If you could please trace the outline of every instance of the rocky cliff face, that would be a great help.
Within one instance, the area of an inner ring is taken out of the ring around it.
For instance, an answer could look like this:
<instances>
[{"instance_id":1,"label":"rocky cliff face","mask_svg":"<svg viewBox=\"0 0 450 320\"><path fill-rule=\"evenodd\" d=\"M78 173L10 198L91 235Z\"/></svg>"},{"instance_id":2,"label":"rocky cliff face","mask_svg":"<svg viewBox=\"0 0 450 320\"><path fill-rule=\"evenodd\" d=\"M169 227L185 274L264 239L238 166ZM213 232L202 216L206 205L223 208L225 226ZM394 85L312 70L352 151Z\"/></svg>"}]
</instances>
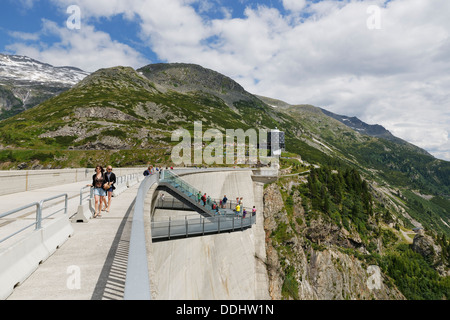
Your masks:
<instances>
[{"instance_id":1,"label":"rocky cliff face","mask_svg":"<svg viewBox=\"0 0 450 320\"><path fill-rule=\"evenodd\" d=\"M449 268L443 260L442 257L442 247L435 243L435 242L431 236L425 234L422 228L414 238L412 246L412 250L421 255L427 260L431 262L434 266L441 276L450 276L450 272Z\"/></svg>"},{"instance_id":2,"label":"rocky cliff face","mask_svg":"<svg viewBox=\"0 0 450 320\"><path fill-rule=\"evenodd\" d=\"M294 194L293 213L287 213L279 186L273 183L264 190L264 212L266 236L267 262L270 285L270 295L274 300L287 299L312 300L377 299L385 300L390 299L398 300L405 298L395 287L391 287L387 279L377 266L372 266L360 260L352 254L346 251L351 250L364 250L357 236L339 228L321 218L305 223L305 214L301 204L301 199Z\"/></svg>"}]
</instances>

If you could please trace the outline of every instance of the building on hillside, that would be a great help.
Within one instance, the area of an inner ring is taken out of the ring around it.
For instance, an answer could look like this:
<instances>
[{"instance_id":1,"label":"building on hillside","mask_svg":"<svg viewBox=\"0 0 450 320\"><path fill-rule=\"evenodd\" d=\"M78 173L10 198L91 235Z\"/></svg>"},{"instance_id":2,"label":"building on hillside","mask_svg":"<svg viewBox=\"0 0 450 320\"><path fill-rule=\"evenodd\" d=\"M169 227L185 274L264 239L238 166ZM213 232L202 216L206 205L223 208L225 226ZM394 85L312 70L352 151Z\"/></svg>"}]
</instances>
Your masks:
<instances>
[{"instance_id":1,"label":"building on hillside","mask_svg":"<svg viewBox=\"0 0 450 320\"><path fill-rule=\"evenodd\" d=\"M271 151L270 152L271 156L281 156L282 151L285 151L286 146L285 143L285 132L281 131L277 128L268 132L267 147L267 149Z\"/></svg>"}]
</instances>

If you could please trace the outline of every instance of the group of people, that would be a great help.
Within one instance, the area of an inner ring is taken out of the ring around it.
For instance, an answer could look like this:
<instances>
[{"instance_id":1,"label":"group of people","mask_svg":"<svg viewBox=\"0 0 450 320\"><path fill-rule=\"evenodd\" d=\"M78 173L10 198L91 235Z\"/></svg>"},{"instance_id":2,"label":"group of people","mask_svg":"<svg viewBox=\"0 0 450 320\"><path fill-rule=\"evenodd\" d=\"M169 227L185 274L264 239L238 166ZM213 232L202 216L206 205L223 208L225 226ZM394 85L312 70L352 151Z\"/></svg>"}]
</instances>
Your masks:
<instances>
[{"instance_id":1,"label":"group of people","mask_svg":"<svg viewBox=\"0 0 450 320\"><path fill-rule=\"evenodd\" d=\"M152 175L156 173L162 172L164 170L162 166L156 167L155 167L152 165L151 165L144 171L143 175L145 176L149 176ZM169 167L166 167L166 170L169 170ZM170 167L170 170L173 170L173 167Z\"/></svg>"},{"instance_id":2,"label":"group of people","mask_svg":"<svg viewBox=\"0 0 450 320\"><path fill-rule=\"evenodd\" d=\"M242 212L242 216L245 220L247 213L248 213L246 209L243 205L243 197L237 197L236 199L236 203L235 210L234 210L237 216L238 215ZM253 206L252 211L252 216L255 216L256 214L256 206Z\"/></svg>"},{"instance_id":3,"label":"group of people","mask_svg":"<svg viewBox=\"0 0 450 320\"><path fill-rule=\"evenodd\" d=\"M226 195L219 201L219 203L218 204L216 200L212 200L210 196L205 193L204 192L203 196L201 191L199 191L197 195L197 201L198 203L204 205L202 206L211 205L211 209L216 211L216 213L218 213L220 208L224 209L227 207L228 199ZM244 209L243 202L243 197L237 197L236 200L236 204L234 210L237 217L241 212L243 217L244 219L247 215L247 211L245 207ZM257 207L253 206L252 211L252 216L256 216L256 208Z\"/></svg>"},{"instance_id":4,"label":"group of people","mask_svg":"<svg viewBox=\"0 0 450 320\"><path fill-rule=\"evenodd\" d=\"M92 184L86 185L94 188L95 204L95 211L94 218L102 217L102 211L109 212L111 206L112 194L115 189L116 179L116 175L112 172L113 170L112 166L108 165L105 170L100 164L95 169L95 173L92 178Z\"/></svg>"},{"instance_id":5,"label":"group of people","mask_svg":"<svg viewBox=\"0 0 450 320\"><path fill-rule=\"evenodd\" d=\"M212 206L212 209L217 211L216 212L220 211L219 210L219 206L217 204L216 200L211 200L211 197L205 193L204 192L203 196L200 190L197 194L197 202L202 204L205 207L207 204Z\"/></svg>"}]
</instances>

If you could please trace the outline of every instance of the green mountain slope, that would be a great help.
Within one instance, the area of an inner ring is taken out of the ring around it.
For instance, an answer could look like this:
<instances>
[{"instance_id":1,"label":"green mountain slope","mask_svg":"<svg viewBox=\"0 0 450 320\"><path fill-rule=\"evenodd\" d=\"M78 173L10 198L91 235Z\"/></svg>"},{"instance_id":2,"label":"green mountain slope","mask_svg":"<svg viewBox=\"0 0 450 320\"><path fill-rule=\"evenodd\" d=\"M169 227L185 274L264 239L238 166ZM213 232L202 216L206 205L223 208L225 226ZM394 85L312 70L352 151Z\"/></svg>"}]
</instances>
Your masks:
<instances>
[{"instance_id":1,"label":"green mountain slope","mask_svg":"<svg viewBox=\"0 0 450 320\"><path fill-rule=\"evenodd\" d=\"M193 131L195 121L202 121L204 128L235 129L241 128L245 130L257 127L272 128L278 125L279 121L286 122L284 114L278 113L255 97L246 92L237 84L230 85L232 80L204 68L204 73L211 78L220 77L222 81L221 90L228 90L227 98L210 90L206 93L201 86L188 90L179 91L172 85L173 77L170 75L170 81L159 78L159 83L151 82L155 77L148 74L150 79L144 76L144 72L138 72L130 68L117 67L109 69L102 69L87 77L73 88L19 115L0 122L0 148L8 150L1 152L0 160L4 163L3 167L10 166L29 160L38 160L46 165L67 166L78 166L80 157L73 151L80 151L99 150L108 150L103 161L107 160L112 151L136 150L135 154L143 154L140 158L155 161L168 162L167 152L171 145L171 135L174 130L182 127ZM188 69L198 73L199 66L182 65L183 73ZM149 150L163 150L165 157L149 155ZM62 162L55 159L67 159ZM229 98L233 96L233 104ZM33 155L39 150L38 156ZM98 159L94 158L89 163Z\"/></svg>"},{"instance_id":2,"label":"green mountain slope","mask_svg":"<svg viewBox=\"0 0 450 320\"><path fill-rule=\"evenodd\" d=\"M295 154L299 154L308 162L331 166L337 168L344 168L349 167L358 169L365 178L390 191L388 195L398 206L403 207L414 220L421 221L423 226L450 235L450 212L449 208L450 182L450 162L436 159L425 151L400 139L394 141L362 134L350 128L339 121L324 114L321 109L308 105L291 106L285 103L259 97L272 105L278 105L278 108L293 118L298 125L302 135L297 138L287 137L287 150ZM404 221L410 228L421 224L411 223L409 218ZM416 194L428 196L428 200ZM434 205L440 203L439 208Z\"/></svg>"},{"instance_id":3,"label":"green mountain slope","mask_svg":"<svg viewBox=\"0 0 450 320\"><path fill-rule=\"evenodd\" d=\"M421 149L401 140L388 140L359 133L326 114L319 108L304 105L292 106L281 101L252 95L231 79L214 71L190 64L155 64L137 70L121 67L100 70L90 75L70 90L48 100L38 106L9 119L0 122L0 148L11 150L67 151L72 150L144 150L150 148L171 149L170 137L173 131L181 127L193 131L194 121L202 121L204 130L211 128L224 129L281 128L286 132L287 151L297 154L310 163L335 164L356 167L380 183L387 182L393 185L447 198L450 194L450 163L436 159ZM3 150L3 163L7 159Z\"/></svg>"}]
</instances>

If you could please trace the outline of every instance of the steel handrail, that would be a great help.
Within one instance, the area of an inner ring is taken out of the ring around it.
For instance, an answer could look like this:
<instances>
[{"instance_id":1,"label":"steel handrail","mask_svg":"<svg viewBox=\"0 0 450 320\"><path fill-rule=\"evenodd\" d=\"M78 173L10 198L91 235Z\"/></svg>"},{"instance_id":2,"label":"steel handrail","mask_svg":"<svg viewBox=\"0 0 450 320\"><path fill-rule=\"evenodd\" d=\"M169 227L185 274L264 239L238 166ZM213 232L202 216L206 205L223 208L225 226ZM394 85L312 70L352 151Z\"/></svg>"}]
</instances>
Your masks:
<instances>
[{"instance_id":1,"label":"steel handrail","mask_svg":"<svg viewBox=\"0 0 450 320\"><path fill-rule=\"evenodd\" d=\"M93 188L89 186L84 186L86 187L81 188L80 193L80 206L84 205L83 204L83 201L88 199L92 199L93 197ZM86 190L87 189L91 190L90 191L89 195L87 195L83 197L84 190Z\"/></svg>"},{"instance_id":2,"label":"steel handrail","mask_svg":"<svg viewBox=\"0 0 450 320\"><path fill-rule=\"evenodd\" d=\"M151 296L148 263L147 258L146 235L144 216L144 205L146 196L151 187L155 184L159 182L159 175L153 175L145 178L140 186L135 200L131 234L130 239L127 270L125 285L124 300L151 300Z\"/></svg>"},{"instance_id":3,"label":"steel handrail","mask_svg":"<svg viewBox=\"0 0 450 320\"><path fill-rule=\"evenodd\" d=\"M42 210L42 206L40 202L36 202L25 206L12 210L0 215L0 219L6 217L24 210L32 207L36 206L36 212L38 212ZM37 225L37 221L35 221L35 222L6 237L6 238L0 240L0 243L2 243L16 235L24 231L32 226Z\"/></svg>"},{"instance_id":4,"label":"steel handrail","mask_svg":"<svg viewBox=\"0 0 450 320\"><path fill-rule=\"evenodd\" d=\"M36 212L36 220L31 224L13 233L5 238L0 240L0 244L20 233L24 231L33 226L35 226L35 231L42 229L42 221L43 221L51 217L64 210L64 214L67 215L68 211L68 194L62 194L57 196L42 200L39 202L35 202L27 205L7 212L0 215L0 219L14 214L32 207L36 207L35 214ZM43 207L45 203L62 197L66 198L65 200L64 208L58 210L48 215L44 219L42 216Z\"/></svg>"},{"instance_id":5,"label":"steel handrail","mask_svg":"<svg viewBox=\"0 0 450 320\"><path fill-rule=\"evenodd\" d=\"M42 225L41 226L42 221L43 221L53 216L62 211L63 211L66 216L68 212L68 194L66 193L67 194L62 194L40 201L41 209L38 213L36 229L41 229ZM64 208L63 208L52 213L48 215L44 218L42 218L42 214L44 203L64 197L64 203L65 201Z\"/></svg>"},{"instance_id":6,"label":"steel handrail","mask_svg":"<svg viewBox=\"0 0 450 320\"><path fill-rule=\"evenodd\" d=\"M245 218L243 216L237 217L226 217L220 216L212 218L203 218L205 217L188 219L187 215L184 219L173 219L169 217L169 221L162 221L152 222L152 238L156 240L165 238L170 239L174 237L188 237L192 235L204 235L207 233L217 233L241 230L241 231L245 228L250 227L256 223L256 217L251 215ZM204 228L206 224L208 227Z\"/></svg>"},{"instance_id":7,"label":"steel handrail","mask_svg":"<svg viewBox=\"0 0 450 320\"><path fill-rule=\"evenodd\" d=\"M186 185L186 186L194 191L193 193L194 195L201 191L199 191L199 190L187 182L179 176L179 175L172 171L166 170L165 170L161 172L161 175L164 177L160 179L162 180L166 180L166 179L170 181L170 179L175 179L180 180L182 184ZM167 171L169 173L169 177L167 178L165 177Z\"/></svg>"},{"instance_id":8,"label":"steel handrail","mask_svg":"<svg viewBox=\"0 0 450 320\"><path fill-rule=\"evenodd\" d=\"M164 199L158 198L157 201L156 206L168 209L179 209L181 210L191 208L178 200L182 205L180 206L175 205L174 200L177 198ZM207 209L213 213L217 210L211 208L211 205L215 202L217 205L219 210L219 214L222 214L223 210L229 209L235 211L237 204L235 204L235 200L232 201L228 200L225 206L226 207L221 207L220 204L221 199L215 199L211 198L209 202L206 203ZM242 207L239 213L243 213L244 208L248 213L252 213L253 208L240 206ZM170 203L168 202L172 202L172 206L165 207L165 203Z\"/></svg>"}]
</instances>

